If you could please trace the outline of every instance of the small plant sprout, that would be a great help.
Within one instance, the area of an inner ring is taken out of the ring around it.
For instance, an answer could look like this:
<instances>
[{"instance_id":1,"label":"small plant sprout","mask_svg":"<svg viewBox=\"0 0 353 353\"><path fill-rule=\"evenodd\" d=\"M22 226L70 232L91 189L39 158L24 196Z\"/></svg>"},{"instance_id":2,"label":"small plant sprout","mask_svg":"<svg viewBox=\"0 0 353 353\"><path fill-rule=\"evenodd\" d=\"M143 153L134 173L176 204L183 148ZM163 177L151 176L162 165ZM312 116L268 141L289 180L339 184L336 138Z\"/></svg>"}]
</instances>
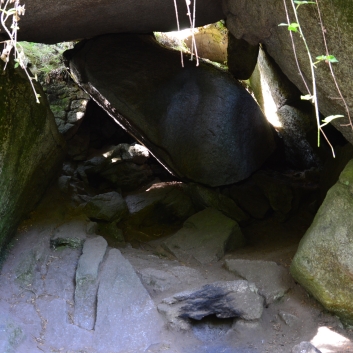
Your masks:
<instances>
[{"instance_id":1,"label":"small plant sprout","mask_svg":"<svg viewBox=\"0 0 353 353\"><path fill-rule=\"evenodd\" d=\"M321 128L322 127L328 124L333 120L335 119L345 117L342 115L332 115L330 116L329 116L322 120L322 122L325 124L321 124Z\"/></svg>"},{"instance_id":2,"label":"small plant sprout","mask_svg":"<svg viewBox=\"0 0 353 353\"><path fill-rule=\"evenodd\" d=\"M298 32L299 24L295 22L294 23L290 23L290 24L286 23L282 23L278 25L280 26L287 26L287 27L289 31Z\"/></svg>"},{"instance_id":3,"label":"small plant sprout","mask_svg":"<svg viewBox=\"0 0 353 353\"><path fill-rule=\"evenodd\" d=\"M317 61L313 63L315 64L312 64L316 67L315 65L318 63L323 61L327 63L327 64L330 63L337 63L338 61L334 55L321 55L316 57Z\"/></svg>"},{"instance_id":4,"label":"small plant sprout","mask_svg":"<svg viewBox=\"0 0 353 353\"><path fill-rule=\"evenodd\" d=\"M297 4L296 10L298 10L299 7L304 4L315 4L315 2L313 1L294 1L295 4Z\"/></svg>"},{"instance_id":5,"label":"small plant sprout","mask_svg":"<svg viewBox=\"0 0 353 353\"><path fill-rule=\"evenodd\" d=\"M20 20L20 16L23 16L25 13L25 5L21 5L19 0L0 0L0 22L2 27L5 31L9 39L0 43L4 43L4 48L1 53L0 58L2 60L5 62L4 69L5 70L10 59L10 55L13 49L14 53L15 69L19 66L24 70L28 78L35 96L37 104L41 102L39 101L40 95L36 91L32 81L35 77L30 76L27 67L28 60L27 60L22 47L17 40L17 33L19 29L18 23ZM12 23L9 28L7 24L8 20L12 20ZM9 8L10 3L13 7Z\"/></svg>"}]
</instances>

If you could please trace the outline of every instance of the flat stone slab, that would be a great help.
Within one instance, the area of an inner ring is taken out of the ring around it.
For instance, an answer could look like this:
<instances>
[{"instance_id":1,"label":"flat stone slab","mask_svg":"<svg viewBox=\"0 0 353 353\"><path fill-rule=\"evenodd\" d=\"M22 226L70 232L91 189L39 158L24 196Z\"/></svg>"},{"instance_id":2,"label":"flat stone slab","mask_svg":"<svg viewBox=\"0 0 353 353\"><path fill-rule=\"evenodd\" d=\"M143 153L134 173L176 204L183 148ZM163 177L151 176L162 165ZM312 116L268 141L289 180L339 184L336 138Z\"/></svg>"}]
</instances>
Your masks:
<instances>
[{"instance_id":1,"label":"flat stone slab","mask_svg":"<svg viewBox=\"0 0 353 353\"><path fill-rule=\"evenodd\" d=\"M96 304L98 285L98 273L99 267L102 261L107 248L107 241L102 237L99 236L94 238L86 240L83 247L82 254L79 260L76 273L75 302L75 323L82 328L92 330L94 327L96 315Z\"/></svg>"},{"instance_id":2,"label":"flat stone slab","mask_svg":"<svg viewBox=\"0 0 353 353\"><path fill-rule=\"evenodd\" d=\"M175 266L165 270L152 268L148 268L137 271L140 277L142 282L149 292L156 293L160 293L172 288L176 288L182 284L191 284L201 276L199 272L192 268L184 266Z\"/></svg>"},{"instance_id":3,"label":"flat stone slab","mask_svg":"<svg viewBox=\"0 0 353 353\"><path fill-rule=\"evenodd\" d=\"M189 319L200 320L205 317L211 315L215 315L219 318L241 318L245 320L257 320L262 316L264 299L259 295L255 285L244 280L233 281L215 282L193 290L181 292L163 300L158 306L158 310L165 315L169 324L172 328L186 330L190 329Z\"/></svg>"},{"instance_id":4,"label":"flat stone slab","mask_svg":"<svg viewBox=\"0 0 353 353\"><path fill-rule=\"evenodd\" d=\"M111 249L106 260L103 265L98 292L97 313L97 317L95 327L95 347L97 352L105 353L114 350L114 352L127 351L143 351L153 344L160 341L160 332L163 326L163 323L152 300L128 260L123 257L119 250L115 249Z\"/></svg>"},{"instance_id":5,"label":"flat stone slab","mask_svg":"<svg viewBox=\"0 0 353 353\"><path fill-rule=\"evenodd\" d=\"M254 283L259 290L259 293L265 297L266 304L270 304L284 296L290 289L294 283L288 271L282 266L278 265L274 262L270 261L259 261L236 259L228 259L224 261L226 269L247 280Z\"/></svg>"},{"instance_id":6,"label":"flat stone slab","mask_svg":"<svg viewBox=\"0 0 353 353\"><path fill-rule=\"evenodd\" d=\"M184 224L184 227L163 243L164 248L173 254L179 261L186 262L195 260L202 264L206 264L218 260L224 256L226 250L232 250L245 244L243 235L237 222L225 216L220 212L212 208L208 208L190 217Z\"/></svg>"}]
</instances>

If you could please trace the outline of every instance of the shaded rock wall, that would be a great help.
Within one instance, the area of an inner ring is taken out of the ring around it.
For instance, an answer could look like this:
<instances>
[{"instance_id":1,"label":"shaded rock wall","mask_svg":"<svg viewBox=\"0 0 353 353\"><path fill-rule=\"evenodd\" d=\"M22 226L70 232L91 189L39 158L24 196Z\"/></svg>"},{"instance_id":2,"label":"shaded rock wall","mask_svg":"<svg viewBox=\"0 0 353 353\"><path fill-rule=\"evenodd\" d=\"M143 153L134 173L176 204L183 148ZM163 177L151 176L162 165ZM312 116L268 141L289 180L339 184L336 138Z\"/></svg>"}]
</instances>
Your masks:
<instances>
[{"instance_id":1,"label":"shaded rock wall","mask_svg":"<svg viewBox=\"0 0 353 353\"><path fill-rule=\"evenodd\" d=\"M41 103L37 104L29 83L25 75L21 69L15 69L10 65L0 76L0 123L1 127L0 134L0 249L13 233L22 217L31 210L40 199L53 177L61 166L64 150L64 143L57 130L52 113L39 86L35 87L41 95ZM4 69L2 63L0 69Z\"/></svg>"},{"instance_id":2,"label":"shaded rock wall","mask_svg":"<svg viewBox=\"0 0 353 353\"><path fill-rule=\"evenodd\" d=\"M274 0L263 2L243 0L223 0L224 10L227 17L226 23L229 30L236 38L241 38L254 45L260 43L264 44L268 53L277 63L286 76L298 87L303 94L307 94L296 65L289 33L286 27L279 27L279 23L288 23L286 16L283 0ZM331 1L327 0L319 1L329 49L329 53L335 55L339 62L333 65L335 73L343 95L348 103L351 115L353 111L353 93L351 89L351 84L353 77L353 69L351 63L351 59L353 55L353 47L351 43L351 34L353 30L353 9L350 1L346 0ZM316 73L320 111L326 116L338 114L346 115L342 102L339 98L335 85L331 77L328 65L323 62L317 65ZM319 23L315 4L301 5L298 11L301 24L313 57L327 54L323 43L322 32ZM294 33L297 55L301 68L310 88L310 65L305 47L298 33ZM353 142L353 133L351 127L341 125L348 122L346 118L337 120L332 123L345 137L348 141ZM286 1L290 16L290 22L296 22L293 13L290 1Z\"/></svg>"},{"instance_id":3,"label":"shaded rock wall","mask_svg":"<svg viewBox=\"0 0 353 353\"><path fill-rule=\"evenodd\" d=\"M58 2L53 1L31 0L26 3L26 15L22 17L18 39L22 40L46 43L51 43L88 38L107 33L148 33L154 31L170 31L177 30L176 19L173 0L155 0L151 1L139 0L131 1L93 0L89 1L77 0L65 0ZM201 26L218 21L224 17L221 5L221 0L199 0L197 6L196 26ZM190 26L189 19L186 15L187 9L184 0L177 0L180 24L184 29Z\"/></svg>"}]
</instances>

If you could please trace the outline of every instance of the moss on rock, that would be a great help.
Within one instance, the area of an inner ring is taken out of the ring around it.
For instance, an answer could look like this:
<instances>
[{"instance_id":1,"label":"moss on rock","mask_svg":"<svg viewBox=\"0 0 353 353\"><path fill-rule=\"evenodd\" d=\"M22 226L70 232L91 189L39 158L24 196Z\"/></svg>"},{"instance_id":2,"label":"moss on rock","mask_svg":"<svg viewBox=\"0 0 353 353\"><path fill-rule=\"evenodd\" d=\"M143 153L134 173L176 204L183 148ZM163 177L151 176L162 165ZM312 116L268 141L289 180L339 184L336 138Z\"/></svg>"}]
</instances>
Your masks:
<instances>
[{"instance_id":1,"label":"moss on rock","mask_svg":"<svg viewBox=\"0 0 353 353\"><path fill-rule=\"evenodd\" d=\"M347 180L353 180L352 160L342 173L339 180L329 191L312 224L301 241L291 266L291 272L294 278L301 284L327 309L339 316L346 324L353 325L353 231L353 195L351 189L351 185L346 183Z\"/></svg>"},{"instance_id":2,"label":"moss on rock","mask_svg":"<svg viewBox=\"0 0 353 353\"><path fill-rule=\"evenodd\" d=\"M12 64L8 65L7 69L3 72L3 65L0 64L0 152L0 250L14 232L21 218L33 208L42 196L48 185L57 172L61 164L64 150L64 141L58 133L52 112L50 110L44 94L39 86L35 87L40 96L41 103L37 104L29 83L22 69L14 69Z\"/></svg>"}]
</instances>

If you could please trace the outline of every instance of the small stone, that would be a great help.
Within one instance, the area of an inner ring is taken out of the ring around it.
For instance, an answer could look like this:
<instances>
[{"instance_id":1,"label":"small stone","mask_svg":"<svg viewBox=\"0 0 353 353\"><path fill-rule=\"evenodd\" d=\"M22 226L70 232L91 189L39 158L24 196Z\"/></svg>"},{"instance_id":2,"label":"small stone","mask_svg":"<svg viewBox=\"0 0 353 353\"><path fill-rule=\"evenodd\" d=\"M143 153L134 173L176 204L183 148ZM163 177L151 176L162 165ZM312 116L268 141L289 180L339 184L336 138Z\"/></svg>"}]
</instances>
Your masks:
<instances>
[{"instance_id":1,"label":"small stone","mask_svg":"<svg viewBox=\"0 0 353 353\"><path fill-rule=\"evenodd\" d=\"M299 320L297 316L294 315L284 311L279 311L278 315L283 322L290 327L292 327L296 324L297 324Z\"/></svg>"}]
</instances>

